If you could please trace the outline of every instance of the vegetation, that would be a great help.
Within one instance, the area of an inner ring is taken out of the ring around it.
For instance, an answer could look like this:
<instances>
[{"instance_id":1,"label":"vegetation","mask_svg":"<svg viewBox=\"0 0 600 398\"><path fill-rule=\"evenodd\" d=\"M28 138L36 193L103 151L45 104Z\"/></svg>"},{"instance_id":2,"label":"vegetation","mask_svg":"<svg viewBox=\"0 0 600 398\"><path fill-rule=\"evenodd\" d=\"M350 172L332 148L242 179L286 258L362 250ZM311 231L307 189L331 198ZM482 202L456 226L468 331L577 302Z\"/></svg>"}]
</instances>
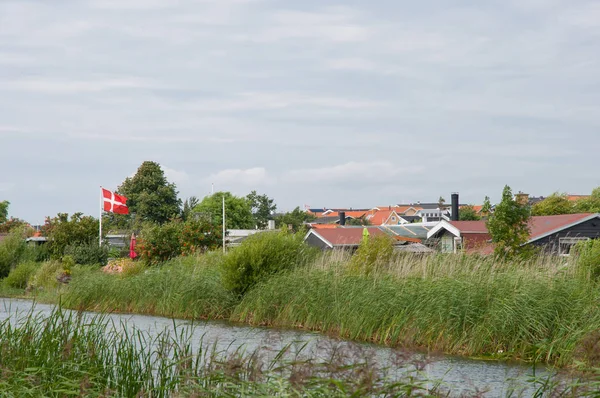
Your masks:
<instances>
[{"instance_id":1,"label":"vegetation","mask_svg":"<svg viewBox=\"0 0 600 398\"><path fill-rule=\"evenodd\" d=\"M293 353L288 345L270 359L262 351L246 352L243 347L231 352L221 352L214 346L201 345L194 349L190 330L175 326L153 335L133 328L125 323L114 325L104 315L86 316L57 308L48 316L28 314L12 321L6 320L0 323L0 333L3 337L3 343L0 347L1 396L36 397L40 396L131 397L153 397L192 396L215 397L259 396L312 397L384 396L389 397L426 396L434 397L446 395L439 381L429 380L419 374L419 367L400 357L396 359L392 369L378 367L366 358L347 358L333 347L325 352L322 359L304 356L302 352Z\"/></svg>"},{"instance_id":2,"label":"vegetation","mask_svg":"<svg viewBox=\"0 0 600 398\"><path fill-rule=\"evenodd\" d=\"M569 201L567 193L560 193L556 192L543 200L537 203L532 206L532 216L542 216L566 214L571 214L576 212L575 202Z\"/></svg>"},{"instance_id":3,"label":"vegetation","mask_svg":"<svg viewBox=\"0 0 600 398\"><path fill-rule=\"evenodd\" d=\"M98 242L99 225L99 221L93 217L89 216L85 216L81 213L74 213L71 217L66 213L60 213L55 217L51 218L47 218L43 230L44 235L48 238L48 242L46 243L47 249L52 258L58 259L65 255L65 251L68 246L90 245L93 242Z\"/></svg>"},{"instance_id":4,"label":"vegetation","mask_svg":"<svg viewBox=\"0 0 600 398\"><path fill-rule=\"evenodd\" d=\"M253 191L245 197L249 203L256 227L259 229L266 229L268 222L272 217L277 207L274 202L274 199L270 198L266 194L260 195L255 191Z\"/></svg>"},{"instance_id":5,"label":"vegetation","mask_svg":"<svg viewBox=\"0 0 600 398\"><path fill-rule=\"evenodd\" d=\"M481 220L481 218L477 213L472 205L468 205L460 208L459 215L460 222L461 221L476 221Z\"/></svg>"},{"instance_id":6,"label":"vegetation","mask_svg":"<svg viewBox=\"0 0 600 398\"><path fill-rule=\"evenodd\" d=\"M15 289L27 289L28 283L32 276L36 273L40 266L40 263L33 261L29 261L20 263L14 268L10 272L6 278L1 281L7 287Z\"/></svg>"},{"instance_id":7,"label":"vegetation","mask_svg":"<svg viewBox=\"0 0 600 398\"><path fill-rule=\"evenodd\" d=\"M10 203L10 202L5 200L0 202L0 224L5 223L8 219L8 210Z\"/></svg>"},{"instance_id":8,"label":"vegetation","mask_svg":"<svg viewBox=\"0 0 600 398\"><path fill-rule=\"evenodd\" d=\"M224 278L224 284L228 289L237 294L242 295L256 284L278 273L305 265L315 258L316 251L302 242L302 236L280 232L266 232L249 236L240 247L233 249L223 260Z\"/></svg>"},{"instance_id":9,"label":"vegetation","mask_svg":"<svg viewBox=\"0 0 600 398\"><path fill-rule=\"evenodd\" d=\"M22 231L18 230L13 230L0 244L0 279L6 277L15 266L22 261L28 260L30 256L30 252L27 247Z\"/></svg>"},{"instance_id":10,"label":"vegetation","mask_svg":"<svg viewBox=\"0 0 600 398\"><path fill-rule=\"evenodd\" d=\"M88 273L72 280L62 295L62 304L70 308L104 311L130 312L144 314L152 314L179 318L198 319L220 319L227 318L236 302L234 295L223 287L220 267L213 266L222 260L219 253L212 253L199 259L192 257L172 260L161 267L153 267L129 276L105 274L100 272Z\"/></svg>"},{"instance_id":11,"label":"vegetation","mask_svg":"<svg viewBox=\"0 0 600 398\"><path fill-rule=\"evenodd\" d=\"M301 210L300 207L296 207L293 211L278 215L275 218L277 228L290 229L294 232L304 232L305 230L304 224L308 222L316 220L315 216L306 212Z\"/></svg>"},{"instance_id":12,"label":"vegetation","mask_svg":"<svg viewBox=\"0 0 600 398\"><path fill-rule=\"evenodd\" d=\"M513 197L512 191L509 186L505 186L502 196L502 200L496 207L494 212L489 218L487 222L487 227L495 244L494 252L498 256L512 257L519 254L523 254L528 248L523 245L528 241L529 233L529 229L528 222L530 218L530 210L526 203L522 203Z\"/></svg>"},{"instance_id":13,"label":"vegetation","mask_svg":"<svg viewBox=\"0 0 600 398\"><path fill-rule=\"evenodd\" d=\"M64 251L64 255L71 256L76 264L85 265L105 265L108 259L109 252L107 246L100 246L95 240L90 242L72 245L67 246Z\"/></svg>"},{"instance_id":14,"label":"vegetation","mask_svg":"<svg viewBox=\"0 0 600 398\"><path fill-rule=\"evenodd\" d=\"M250 202L246 198L235 196L229 192L217 192L212 195L206 197L194 208L193 212L211 223L211 224L221 226L223 219L222 215L223 211L223 198L225 198L226 226L227 229L254 229L256 225L254 219Z\"/></svg>"},{"instance_id":15,"label":"vegetation","mask_svg":"<svg viewBox=\"0 0 600 398\"><path fill-rule=\"evenodd\" d=\"M349 264L350 269L354 272L368 276L378 271L381 271L385 269L390 265L393 255L393 240L389 237L385 235L380 235L373 237L365 236L362 241L355 255L353 255Z\"/></svg>"},{"instance_id":16,"label":"vegetation","mask_svg":"<svg viewBox=\"0 0 600 398\"><path fill-rule=\"evenodd\" d=\"M176 184L168 182L161 167L158 163L150 161L144 161L134 176L126 178L124 182L118 187L118 193L127 197L127 205L131 214L121 217L132 219L135 225L139 225L144 222L148 222L160 224L165 223L180 214L181 201L177 195Z\"/></svg>"}]
</instances>

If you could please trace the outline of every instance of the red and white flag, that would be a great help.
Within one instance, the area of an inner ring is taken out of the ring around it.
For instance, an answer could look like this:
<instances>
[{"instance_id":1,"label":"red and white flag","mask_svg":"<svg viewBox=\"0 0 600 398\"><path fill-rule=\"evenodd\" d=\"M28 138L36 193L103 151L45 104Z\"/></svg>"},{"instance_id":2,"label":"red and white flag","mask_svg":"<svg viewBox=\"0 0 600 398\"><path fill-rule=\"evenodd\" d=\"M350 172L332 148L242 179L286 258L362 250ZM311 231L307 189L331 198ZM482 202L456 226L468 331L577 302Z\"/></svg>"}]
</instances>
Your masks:
<instances>
[{"instance_id":1,"label":"red and white flag","mask_svg":"<svg viewBox=\"0 0 600 398\"><path fill-rule=\"evenodd\" d=\"M103 202L103 207L104 211L111 212L118 214L129 214L129 210L126 204L127 198L123 196L102 188Z\"/></svg>"}]
</instances>

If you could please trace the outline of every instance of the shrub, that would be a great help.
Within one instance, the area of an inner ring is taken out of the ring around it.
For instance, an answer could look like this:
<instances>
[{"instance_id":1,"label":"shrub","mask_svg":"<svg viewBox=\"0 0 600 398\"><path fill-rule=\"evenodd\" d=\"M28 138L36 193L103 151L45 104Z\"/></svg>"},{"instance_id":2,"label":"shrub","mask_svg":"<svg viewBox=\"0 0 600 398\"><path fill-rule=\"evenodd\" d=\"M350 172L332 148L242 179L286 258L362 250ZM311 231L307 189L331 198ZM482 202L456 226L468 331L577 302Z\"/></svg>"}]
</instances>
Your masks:
<instances>
[{"instance_id":1,"label":"shrub","mask_svg":"<svg viewBox=\"0 0 600 398\"><path fill-rule=\"evenodd\" d=\"M190 219L183 224L181 236L181 249L183 255L187 255L204 253L208 251L213 250L221 246L222 242L222 234L221 229L208 222L204 219L197 219L199 220Z\"/></svg>"},{"instance_id":2,"label":"shrub","mask_svg":"<svg viewBox=\"0 0 600 398\"><path fill-rule=\"evenodd\" d=\"M24 263L19 263L16 267L12 269L8 275L2 282L8 287L19 289L25 289L28 285L29 280L36 272L40 266L38 263L29 261Z\"/></svg>"},{"instance_id":3,"label":"shrub","mask_svg":"<svg viewBox=\"0 0 600 398\"><path fill-rule=\"evenodd\" d=\"M105 265L108 258L108 249L106 246L100 247L97 242L89 242L91 243L86 243L70 245L65 248L64 254L72 257L75 263L82 265Z\"/></svg>"},{"instance_id":4,"label":"shrub","mask_svg":"<svg viewBox=\"0 0 600 398\"><path fill-rule=\"evenodd\" d=\"M390 265L393 254L393 239L385 235L364 238L357 251L352 258L350 262L350 270L367 275L371 274L374 271L380 270Z\"/></svg>"},{"instance_id":5,"label":"shrub","mask_svg":"<svg viewBox=\"0 0 600 398\"><path fill-rule=\"evenodd\" d=\"M32 288L44 290L47 289L55 289L58 285L57 277L63 273L63 265L60 261L52 260L43 263L37 270L33 276L29 279L29 284Z\"/></svg>"},{"instance_id":6,"label":"shrub","mask_svg":"<svg viewBox=\"0 0 600 398\"><path fill-rule=\"evenodd\" d=\"M575 248L575 252L578 257L577 261L580 268L583 272L590 275L594 279L600 279L600 238L588 241L579 243Z\"/></svg>"},{"instance_id":7,"label":"shrub","mask_svg":"<svg viewBox=\"0 0 600 398\"><path fill-rule=\"evenodd\" d=\"M283 232L265 232L255 234L249 237L239 246L226 255L223 262L224 272L224 283L226 287L235 293L243 295L247 290L265 278L285 270L304 265L315 258L317 250L303 243L301 234L294 235Z\"/></svg>"},{"instance_id":8,"label":"shrub","mask_svg":"<svg viewBox=\"0 0 600 398\"><path fill-rule=\"evenodd\" d=\"M26 250L27 245L20 230L17 230L8 235L0 244L0 278L4 278L8 275L12 268L18 264Z\"/></svg>"},{"instance_id":9,"label":"shrub","mask_svg":"<svg viewBox=\"0 0 600 398\"><path fill-rule=\"evenodd\" d=\"M172 221L162 225L150 225L143 229L141 235L136 251L140 254L142 261L149 265L156 265L175 257L181 254L181 243L180 238L182 233L183 225L180 221Z\"/></svg>"}]
</instances>

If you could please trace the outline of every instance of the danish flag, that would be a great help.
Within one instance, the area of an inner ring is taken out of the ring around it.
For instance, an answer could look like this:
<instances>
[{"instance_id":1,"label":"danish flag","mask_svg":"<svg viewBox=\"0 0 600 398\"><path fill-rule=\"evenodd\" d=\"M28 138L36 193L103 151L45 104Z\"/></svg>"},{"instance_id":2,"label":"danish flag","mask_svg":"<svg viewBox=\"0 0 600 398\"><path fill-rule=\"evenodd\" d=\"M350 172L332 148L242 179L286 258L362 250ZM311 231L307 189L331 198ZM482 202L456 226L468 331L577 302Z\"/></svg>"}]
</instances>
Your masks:
<instances>
[{"instance_id":1,"label":"danish flag","mask_svg":"<svg viewBox=\"0 0 600 398\"><path fill-rule=\"evenodd\" d=\"M104 211L110 212L118 214L129 214L129 210L126 204L127 198L110 191L102 188L103 202L103 207Z\"/></svg>"}]
</instances>

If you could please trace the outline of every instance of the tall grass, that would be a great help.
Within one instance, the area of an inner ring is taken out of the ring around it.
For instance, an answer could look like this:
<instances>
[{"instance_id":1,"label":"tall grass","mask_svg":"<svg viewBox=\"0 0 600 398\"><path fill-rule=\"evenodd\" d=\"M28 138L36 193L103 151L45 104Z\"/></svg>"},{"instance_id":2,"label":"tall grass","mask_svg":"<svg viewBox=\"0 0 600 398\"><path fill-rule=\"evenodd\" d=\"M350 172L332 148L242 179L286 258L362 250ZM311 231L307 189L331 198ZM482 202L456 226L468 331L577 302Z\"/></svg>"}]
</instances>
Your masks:
<instances>
[{"instance_id":1,"label":"tall grass","mask_svg":"<svg viewBox=\"0 0 600 398\"><path fill-rule=\"evenodd\" d=\"M463 256L431 256L405 255L397 256L387 269L366 275L349 272L344 254L327 254L311 267L299 269L271 278L248 293L232 314L232 320L263 325L300 327L334 334L347 338L398 346L419 347L453 354L542 361L558 365L571 365L576 358L583 341L600 328L600 289L589 279L576 278L577 271L562 259L544 258L521 264L497 262L492 259Z\"/></svg>"},{"instance_id":2,"label":"tall grass","mask_svg":"<svg viewBox=\"0 0 600 398\"><path fill-rule=\"evenodd\" d=\"M149 267L143 272L130 276L111 275L98 272L88 273L72 280L62 296L62 304L70 308L100 311L116 311L158 315L182 318L199 319L203 318L220 319L227 318L237 301L234 295L222 286L220 268L213 264L220 262L220 256L214 253L203 257L179 258L164 264L160 267Z\"/></svg>"},{"instance_id":3,"label":"tall grass","mask_svg":"<svg viewBox=\"0 0 600 398\"><path fill-rule=\"evenodd\" d=\"M430 383L431 387L412 370L392 377L383 369L373 370L370 365L349 363L342 358L326 361L287 355L285 348L270 360L265 360L260 352L246 353L241 350L227 353L217 351L215 346L193 348L189 332L175 328L153 336L126 326L110 324L101 314L91 318L72 312L65 312L58 308L48 316L29 314L19 319L8 319L0 323L1 342L0 347L0 395L7 397L59 397L74 396L97 397L185 397L189 396L218 397L260 396L302 397L393 396L440 396L439 383Z\"/></svg>"}]
</instances>

